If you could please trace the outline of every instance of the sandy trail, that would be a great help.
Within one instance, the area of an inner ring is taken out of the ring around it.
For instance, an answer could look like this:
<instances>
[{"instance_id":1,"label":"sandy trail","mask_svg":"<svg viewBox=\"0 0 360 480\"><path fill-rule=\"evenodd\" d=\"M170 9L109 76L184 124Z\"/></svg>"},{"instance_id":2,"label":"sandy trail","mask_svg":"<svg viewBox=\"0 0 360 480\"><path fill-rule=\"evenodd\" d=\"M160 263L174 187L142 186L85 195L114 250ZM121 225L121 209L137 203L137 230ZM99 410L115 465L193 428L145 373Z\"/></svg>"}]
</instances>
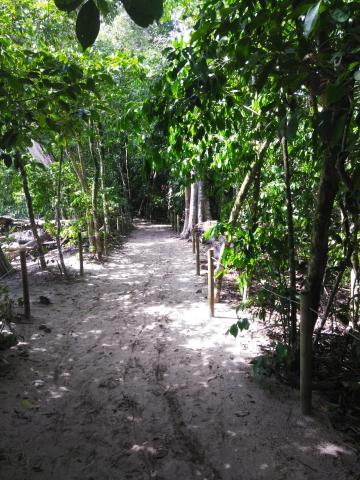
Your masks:
<instances>
[{"instance_id":1,"label":"sandy trail","mask_svg":"<svg viewBox=\"0 0 360 480\"><path fill-rule=\"evenodd\" d=\"M234 316L233 309L224 304L217 308L217 317L209 322L205 294L205 278L194 276L194 263L190 245L176 238L166 226L139 224L123 249L114 251L108 262L101 266L94 265L84 280L73 283L50 282L40 275L33 275L31 291L34 302L39 295L47 295L53 302L48 306L33 303L33 324L21 326L25 341L6 355L9 365L0 377L0 480L169 480L338 479L360 479L360 470L356 452L320 419L305 419L298 412L298 393L269 381L266 387L250 378L248 361L258 350L256 334L249 332L235 340L223 334ZM15 293L18 278L14 278L8 283ZM38 329L43 322L52 329L50 333Z\"/></svg>"}]
</instances>

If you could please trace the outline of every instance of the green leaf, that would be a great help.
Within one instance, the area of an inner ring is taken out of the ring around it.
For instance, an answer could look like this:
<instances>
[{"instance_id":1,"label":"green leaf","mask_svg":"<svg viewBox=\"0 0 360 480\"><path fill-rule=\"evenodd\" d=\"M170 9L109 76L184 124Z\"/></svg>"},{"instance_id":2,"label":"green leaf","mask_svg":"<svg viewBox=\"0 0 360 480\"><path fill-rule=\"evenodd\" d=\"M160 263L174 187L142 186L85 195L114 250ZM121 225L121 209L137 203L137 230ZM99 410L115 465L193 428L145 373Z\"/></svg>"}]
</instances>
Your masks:
<instances>
[{"instance_id":1,"label":"green leaf","mask_svg":"<svg viewBox=\"0 0 360 480\"><path fill-rule=\"evenodd\" d=\"M341 85L336 84L328 83L325 90L328 106L335 103L339 100L344 97L346 93L346 89Z\"/></svg>"},{"instance_id":2,"label":"green leaf","mask_svg":"<svg viewBox=\"0 0 360 480\"><path fill-rule=\"evenodd\" d=\"M331 137L330 144L332 146L338 145L341 141L342 140L347 119L347 114L344 114L340 116L340 117L337 121L335 126L333 129Z\"/></svg>"},{"instance_id":3,"label":"green leaf","mask_svg":"<svg viewBox=\"0 0 360 480\"><path fill-rule=\"evenodd\" d=\"M23 408L27 410L32 409L34 406L33 402L31 400L27 399L23 399L21 402L22 409Z\"/></svg>"},{"instance_id":4,"label":"green leaf","mask_svg":"<svg viewBox=\"0 0 360 480\"><path fill-rule=\"evenodd\" d=\"M278 343L276 347L276 354L277 360L281 361L285 360L288 355L289 351L287 346L281 343Z\"/></svg>"},{"instance_id":5,"label":"green leaf","mask_svg":"<svg viewBox=\"0 0 360 480\"><path fill-rule=\"evenodd\" d=\"M80 6L83 2L85 0L54 0L55 5L58 9L63 11L70 12L74 10Z\"/></svg>"},{"instance_id":6,"label":"green leaf","mask_svg":"<svg viewBox=\"0 0 360 480\"><path fill-rule=\"evenodd\" d=\"M237 337L238 333L238 327L236 323L232 325L231 326L228 331L228 333L229 333L235 338Z\"/></svg>"},{"instance_id":7,"label":"green leaf","mask_svg":"<svg viewBox=\"0 0 360 480\"><path fill-rule=\"evenodd\" d=\"M12 165L12 160L11 156L5 153L4 152L1 156L1 161L2 159L4 163L7 168L10 168Z\"/></svg>"},{"instance_id":8,"label":"green leaf","mask_svg":"<svg viewBox=\"0 0 360 480\"><path fill-rule=\"evenodd\" d=\"M246 317L241 319L237 322L238 329L241 331L246 330L248 330L250 326L249 320Z\"/></svg>"},{"instance_id":9,"label":"green leaf","mask_svg":"<svg viewBox=\"0 0 360 480\"><path fill-rule=\"evenodd\" d=\"M330 11L330 14L333 19L337 22L339 23L343 23L345 22L349 19L349 15L348 13L336 8L336 9Z\"/></svg>"},{"instance_id":10,"label":"green leaf","mask_svg":"<svg viewBox=\"0 0 360 480\"><path fill-rule=\"evenodd\" d=\"M97 5L103 15L107 15L109 13L110 9L108 2L105 0L97 0Z\"/></svg>"},{"instance_id":11,"label":"green leaf","mask_svg":"<svg viewBox=\"0 0 360 480\"><path fill-rule=\"evenodd\" d=\"M92 0L88 0L81 8L77 17L76 26L76 34L79 41L84 50L91 46L95 41L99 32L100 28L100 13L94 1Z\"/></svg>"},{"instance_id":12,"label":"green leaf","mask_svg":"<svg viewBox=\"0 0 360 480\"><path fill-rule=\"evenodd\" d=\"M356 81L360 81L360 70L357 70L354 74L354 78Z\"/></svg>"},{"instance_id":13,"label":"green leaf","mask_svg":"<svg viewBox=\"0 0 360 480\"><path fill-rule=\"evenodd\" d=\"M306 15L304 22L304 33L305 37L309 37L309 36L313 31L316 25L318 18L319 18L320 8L322 1L323 0L320 0L320 1L309 9Z\"/></svg>"},{"instance_id":14,"label":"green leaf","mask_svg":"<svg viewBox=\"0 0 360 480\"><path fill-rule=\"evenodd\" d=\"M288 123L286 133L287 140L291 141L295 139L296 137L298 126L298 117L297 112L293 112Z\"/></svg>"},{"instance_id":15,"label":"green leaf","mask_svg":"<svg viewBox=\"0 0 360 480\"><path fill-rule=\"evenodd\" d=\"M163 0L122 0L125 10L135 23L142 27L148 27L152 22L161 18L163 11Z\"/></svg>"}]
</instances>

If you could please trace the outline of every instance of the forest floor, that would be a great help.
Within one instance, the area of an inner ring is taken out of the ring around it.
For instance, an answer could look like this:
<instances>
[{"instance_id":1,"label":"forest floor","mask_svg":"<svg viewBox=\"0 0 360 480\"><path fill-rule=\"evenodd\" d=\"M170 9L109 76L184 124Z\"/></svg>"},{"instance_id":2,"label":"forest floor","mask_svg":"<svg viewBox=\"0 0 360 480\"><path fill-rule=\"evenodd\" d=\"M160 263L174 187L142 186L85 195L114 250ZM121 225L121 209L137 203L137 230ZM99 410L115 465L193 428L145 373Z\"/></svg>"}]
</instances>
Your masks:
<instances>
[{"instance_id":1,"label":"forest floor","mask_svg":"<svg viewBox=\"0 0 360 480\"><path fill-rule=\"evenodd\" d=\"M216 317L209 321L206 300L206 282L205 269L199 278L194 273L194 261L190 244L177 238L167 226L139 223L123 247L115 248L104 264L87 263L85 278L68 282L33 268L30 272L33 317L30 323L17 326L24 340L3 355L8 364L0 366L0 480L245 480L360 479L359 453L335 432L317 403L314 417L302 417L299 411L298 392L276 382L252 377L249 362L260 350L260 345L265 339L256 322L235 340L224 334L234 319L234 306L224 303L216 306ZM8 281L12 294L20 297L18 274ZM38 301L40 295L48 297L52 303L44 305Z\"/></svg>"}]
</instances>

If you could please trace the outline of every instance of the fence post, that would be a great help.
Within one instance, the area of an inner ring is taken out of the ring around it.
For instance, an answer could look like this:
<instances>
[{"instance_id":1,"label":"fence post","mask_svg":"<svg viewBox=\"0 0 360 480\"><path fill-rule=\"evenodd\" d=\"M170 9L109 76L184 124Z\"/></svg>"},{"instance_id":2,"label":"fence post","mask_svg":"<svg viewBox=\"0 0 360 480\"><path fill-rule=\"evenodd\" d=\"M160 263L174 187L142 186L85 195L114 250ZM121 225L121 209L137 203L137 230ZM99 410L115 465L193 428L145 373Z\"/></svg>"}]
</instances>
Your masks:
<instances>
[{"instance_id":1,"label":"fence post","mask_svg":"<svg viewBox=\"0 0 360 480\"><path fill-rule=\"evenodd\" d=\"M196 256L196 275L200 275L200 249L199 234L197 231L195 234L195 238Z\"/></svg>"},{"instance_id":2,"label":"fence post","mask_svg":"<svg viewBox=\"0 0 360 480\"><path fill-rule=\"evenodd\" d=\"M83 250L82 235L80 231L78 233L78 239L79 257L79 266L80 276L83 276L84 274L83 255Z\"/></svg>"},{"instance_id":3,"label":"fence post","mask_svg":"<svg viewBox=\"0 0 360 480\"><path fill-rule=\"evenodd\" d=\"M215 249L211 248L208 251L208 298L210 317L214 317L214 250Z\"/></svg>"},{"instance_id":4,"label":"fence post","mask_svg":"<svg viewBox=\"0 0 360 480\"><path fill-rule=\"evenodd\" d=\"M25 318L29 319L31 314L30 307L29 287L28 280L27 268L26 257L26 250L21 248L20 253L21 270L22 276L23 297L24 307L24 314Z\"/></svg>"}]
</instances>

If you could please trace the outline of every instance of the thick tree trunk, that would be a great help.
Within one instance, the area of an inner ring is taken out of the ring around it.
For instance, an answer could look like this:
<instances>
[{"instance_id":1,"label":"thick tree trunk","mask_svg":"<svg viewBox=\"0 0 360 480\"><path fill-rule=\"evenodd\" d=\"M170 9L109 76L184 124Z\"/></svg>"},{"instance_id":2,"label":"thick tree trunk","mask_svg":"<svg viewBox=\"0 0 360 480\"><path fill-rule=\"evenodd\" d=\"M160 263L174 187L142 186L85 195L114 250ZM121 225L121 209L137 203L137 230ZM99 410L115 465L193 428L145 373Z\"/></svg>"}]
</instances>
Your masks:
<instances>
[{"instance_id":1,"label":"thick tree trunk","mask_svg":"<svg viewBox=\"0 0 360 480\"><path fill-rule=\"evenodd\" d=\"M102 261L102 245L99 227L98 210L98 193L99 185L100 167L98 159L94 153L93 144L93 140L90 135L89 140L89 152L94 164L94 174L92 188L92 214L94 227L95 243L96 249L96 253L98 260Z\"/></svg>"},{"instance_id":2,"label":"thick tree trunk","mask_svg":"<svg viewBox=\"0 0 360 480\"><path fill-rule=\"evenodd\" d=\"M184 213L184 222L183 229L181 234L181 238L184 238L188 230L189 226L189 219L190 205L191 189L190 185L185 187L184 196L184 206L185 204Z\"/></svg>"},{"instance_id":3,"label":"thick tree trunk","mask_svg":"<svg viewBox=\"0 0 360 480\"><path fill-rule=\"evenodd\" d=\"M312 374L312 336L317 317L318 310L323 283L323 278L327 262L329 230L333 205L339 185L339 178L335 167L336 159L330 152L326 152L322 170L312 234L311 250L305 287L301 293L301 347L300 360L301 364L300 369L301 373L300 380L301 401L303 414L307 414L311 413Z\"/></svg>"},{"instance_id":4,"label":"thick tree trunk","mask_svg":"<svg viewBox=\"0 0 360 480\"><path fill-rule=\"evenodd\" d=\"M334 105L326 111L323 111L323 118L328 120L327 129L322 129L323 161L312 233L312 237L307 276L301 296L300 337L300 387L301 407L303 414L310 414L312 401L312 363L313 359L312 342L312 337L317 317L323 285L323 279L328 257L328 240L334 201L340 187L340 175L344 168L345 154L348 138L348 131L352 116L352 110L350 98L353 96L349 93L339 104ZM348 112L348 116L341 140L333 146L333 134L342 119L344 112Z\"/></svg>"},{"instance_id":5,"label":"thick tree trunk","mask_svg":"<svg viewBox=\"0 0 360 480\"><path fill-rule=\"evenodd\" d=\"M231 227L235 227L239 217L242 208L250 188L257 174L259 174L263 162L270 142L266 140L262 145L255 161L251 164L249 172L246 175L243 181L240 189L237 195L232 209L230 214L229 221ZM221 248L215 273L215 302L219 302L220 299L223 277L222 273L224 269L222 262L223 255L226 247L225 242Z\"/></svg>"},{"instance_id":6,"label":"thick tree trunk","mask_svg":"<svg viewBox=\"0 0 360 480\"><path fill-rule=\"evenodd\" d=\"M199 223L203 223L204 221L204 206L205 196L204 187L204 183L202 180L197 182L198 199L197 200L197 222Z\"/></svg>"},{"instance_id":7,"label":"thick tree trunk","mask_svg":"<svg viewBox=\"0 0 360 480\"><path fill-rule=\"evenodd\" d=\"M23 189L27 205L31 230L37 245L39 256L40 264L42 269L47 269L46 264L44 256L44 252L42 244L38 234L35 218L33 207L32 200L29 189L26 171L24 166L21 160L19 160L18 165L22 182Z\"/></svg>"},{"instance_id":8,"label":"thick tree trunk","mask_svg":"<svg viewBox=\"0 0 360 480\"><path fill-rule=\"evenodd\" d=\"M291 178L289 160L288 145L286 137L284 135L281 139L281 143L283 156L284 174L287 217L288 241L289 274L290 278L290 289L289 296L290 300L289 305L290 335L290 341L293 346L297 343L297 322L296 283L296 271L295 248L294 223L293 220L293 205L291 187Z\"/></svg>"},{"instance_id":9,"label":"thick tree trunk","mask_svg":"<svg viewBox=\"0 0 360 480\"><path fill-rule=\"evenodd\" d=\"M61 191L62 173L63 155L63 151L61 151L59 163L57 189L56 215L57 232L56 233L56 241L59 257L61 268L65 277L68 278L68 275L65 264L63 254L61 243L61 236L60 238L61 230Z\"/></svg>"},{"instance_id":10,"label":"thick tree trunk","mask_svg":"<svg viewBox=\"0 0 360 480\"><path fill-rule=\"evenodd\" d=\"M204 215L205 221L212 220L211 210L210 207L210 203L209 199L207 195L205 195L204 202Z\"/></svg>"}]
</instances>

